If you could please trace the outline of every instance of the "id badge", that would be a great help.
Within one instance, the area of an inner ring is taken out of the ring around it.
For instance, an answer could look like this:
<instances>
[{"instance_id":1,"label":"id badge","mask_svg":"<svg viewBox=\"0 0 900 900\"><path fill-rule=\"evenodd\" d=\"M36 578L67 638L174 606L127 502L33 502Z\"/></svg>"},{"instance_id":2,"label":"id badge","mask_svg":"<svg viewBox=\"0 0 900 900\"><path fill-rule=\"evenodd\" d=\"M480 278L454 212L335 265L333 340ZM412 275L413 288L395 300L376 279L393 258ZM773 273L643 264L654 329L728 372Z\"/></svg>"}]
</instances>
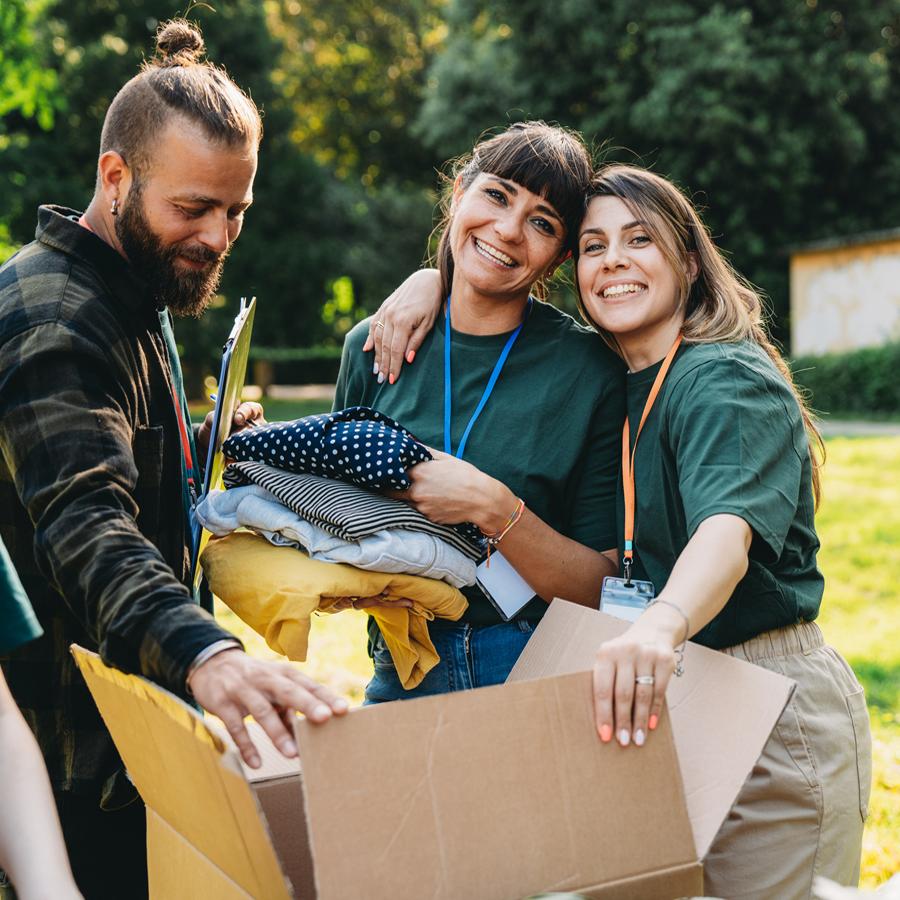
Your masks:
<instances>
[{"instance_id":1,"label":"id badge","mask_svg":"<svg viewBox=\"0 0 900 900\"><path fill-rule=\"evenodd\" d=\"M635 622L649 605L655 595L655 589L652 582L633 579L627 581L622 578L608 576L603 579L600 601L600 610L608 614L630 622Z\"/></svg>"},{"instance_id":2,"label":"id badge","mask_svg":"<svg viewBox=\"0 0 900 900\"><path fill-rule=\"evenodd\" d=\"M504 622L510 621L535 596L535 592L498 550L492 550L489 567L486 560L476 568L476 582L478 586L500 615Z\"/></svg>"}]
</instances>

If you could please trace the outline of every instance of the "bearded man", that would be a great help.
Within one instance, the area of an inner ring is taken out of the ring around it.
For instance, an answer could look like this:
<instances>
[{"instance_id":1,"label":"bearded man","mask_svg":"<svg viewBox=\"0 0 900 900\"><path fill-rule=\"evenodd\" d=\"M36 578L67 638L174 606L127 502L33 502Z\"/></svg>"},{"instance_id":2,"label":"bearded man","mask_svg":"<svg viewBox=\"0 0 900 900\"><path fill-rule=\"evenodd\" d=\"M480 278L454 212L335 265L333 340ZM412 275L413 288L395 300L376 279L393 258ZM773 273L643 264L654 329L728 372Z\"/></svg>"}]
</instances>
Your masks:
<instances>
[{"instance_id":1,"label":"bearded man","mask_svg":"<svg viewBox=\"0 0 900 900\"><path fill-rule=\"evenodd\" d=\"M3 659L3 671L45 755L77 882L86 897L136 898L146 894L144 811L68 650L72 641L97 650L109 664L150 678L222 717L249 764L259 764L242 722L251 713L286 755L295 755L287 710L301 710L316 722L346 710L346 703L285 664L257 662L195 602L189 589L189 475L197 455L189 427L170 315L200 315L216 290L223 263L251 202L262 123L255 105L222 70L202 60L202 37L189 23L175 21L160 28L157 56L114 97L104 122L94 197L84 214L58 206L40 206L36 238L0 269L0 530L46 635ZM236 427L262 415L261 406L244 403L236 413Z\"/></svg>"}]
</instances>

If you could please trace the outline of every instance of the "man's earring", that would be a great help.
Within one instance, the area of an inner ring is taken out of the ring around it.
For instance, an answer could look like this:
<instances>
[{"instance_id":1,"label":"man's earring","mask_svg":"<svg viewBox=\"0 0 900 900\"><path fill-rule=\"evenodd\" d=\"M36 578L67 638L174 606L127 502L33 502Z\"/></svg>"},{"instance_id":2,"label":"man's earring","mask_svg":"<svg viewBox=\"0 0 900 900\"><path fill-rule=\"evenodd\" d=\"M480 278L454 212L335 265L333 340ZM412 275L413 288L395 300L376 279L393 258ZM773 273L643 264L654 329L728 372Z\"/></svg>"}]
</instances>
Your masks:
<instances>
[{"instance_id":1,"label":"man's earring","mask_svg":"<svg viewBox=\"0 0 900 900\"><path fill-rule=\"evenodd\" d=\"M114 197L111 207L110 212L112 216L118 216L118 199Z\"/></svg>"}]
</instances>

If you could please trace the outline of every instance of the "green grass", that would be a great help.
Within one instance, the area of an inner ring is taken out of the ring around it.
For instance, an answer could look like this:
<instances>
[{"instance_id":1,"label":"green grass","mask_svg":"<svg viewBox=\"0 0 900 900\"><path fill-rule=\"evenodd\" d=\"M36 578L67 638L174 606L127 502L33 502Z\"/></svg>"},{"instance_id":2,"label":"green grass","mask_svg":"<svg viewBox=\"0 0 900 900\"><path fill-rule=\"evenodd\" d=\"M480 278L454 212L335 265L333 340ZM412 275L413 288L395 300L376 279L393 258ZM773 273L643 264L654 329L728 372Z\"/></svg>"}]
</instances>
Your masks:
<instances>
[{"instance_id":1,"label":"green grass","mask_svg":"<svg viewBox=\"0 0 900 900\"><path fill-rule=\"evenodd\" d=\"M847 658L866 690L873 733L873 790L863 847L862 884L871 887L882 882L900 868L900 481L897 477L897 462L900 457L900 437L834 439L827 442L823 501L816 518L822 546L818 560L826 578L826 592L819 621L829 642Z\"/></svg>"},{"instance_id":2,"label":"green grass","mask_svg":"<svg viewBox=\"0 0 900 900\"><path fill-rule=\"evenodd\" d=\"M873 735L873 790L864 840L861 884L872 888L900 869L900 481L896 476L900 449L900 437L833 439L827 442L828 459L823 474L824 496L816 521L823 546L818 559L826 578L826 592L819 621L828 641L848 659L867 691ZM300 666L305 672L339 690L354 704L360 703L372 669L365 651L365 614L350 612L314 618L307 662ZM267 658L277 658L262 640L223 606L217 611L223 623L243 638L252 654ZM267 417L288 419L324 409L324 403L266 402Z\"/></svg>"}]
</instances>

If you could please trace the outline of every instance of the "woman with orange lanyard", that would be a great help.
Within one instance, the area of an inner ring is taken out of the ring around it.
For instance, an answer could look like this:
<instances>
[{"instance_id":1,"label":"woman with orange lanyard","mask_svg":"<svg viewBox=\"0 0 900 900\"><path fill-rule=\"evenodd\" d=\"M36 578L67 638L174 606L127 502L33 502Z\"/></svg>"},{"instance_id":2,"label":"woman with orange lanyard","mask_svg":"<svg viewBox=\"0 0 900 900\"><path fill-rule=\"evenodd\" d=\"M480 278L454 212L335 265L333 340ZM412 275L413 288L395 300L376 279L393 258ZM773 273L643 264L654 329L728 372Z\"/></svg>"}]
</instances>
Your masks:
<instances>
[{"instance_id":1,"label":"woman with orange lanyard","mask_svg":"<svg viewBox=\"0 0 900 900\"><path fill-rule=\"evenodd\" d=\"M594 671L596 719L600 740L640 748L655 729L670 676L681 674L681 650L687 638L792 678L798 687L705 861L705 892L725 898L809 898L817 874L848 885L858 880L860 848L871 778L871 743L863 690L845 661L823 641L816 619L824 584L815 562L819 543L813 525L818 476L814 449L819 439L785 364L764 333L760 296L724 261L690 202L670 181L635 167L613 166L600 171L592 183L576 249L579 296L582 312L626 362L627 417L621 443L620 553L623 572L657 597L621 637L600 646ZM407 350L406 338L431 312L421 300L411 301L409 284L396 292L377 315L390 317L395 346ZM421 297L430 276L434 308L433 274L422 272L414 283Z\"/></svg>"},{"instance_id":2,"label":"woman with orange lanyard","mask_svg":"<svg viewBox=\"0 0 900 900\"><path fill-rule=\"evenodd\" d=\"M583 313L627 362L627 415L622 438L623 501L620 549L625 574L652 585L657 597L626 633L600 647L594 669L596 720L601 740L641 745L655 729L669 677L680 674L680 649L687 638L792 678L798 687L706 860L706 892L720 897L808 898L816 874L850 885L858 880L860 848L870 780L870 736L863 690L847 664L824 640L815 620L823 593L813 515L819 487L815 449L822 444L783 360L764 333L760 296L724 261L690 202L671 182L637 167L612 166L599 172L592 185L576 248L579 292Z\"/></svg>"}]
</instances>

